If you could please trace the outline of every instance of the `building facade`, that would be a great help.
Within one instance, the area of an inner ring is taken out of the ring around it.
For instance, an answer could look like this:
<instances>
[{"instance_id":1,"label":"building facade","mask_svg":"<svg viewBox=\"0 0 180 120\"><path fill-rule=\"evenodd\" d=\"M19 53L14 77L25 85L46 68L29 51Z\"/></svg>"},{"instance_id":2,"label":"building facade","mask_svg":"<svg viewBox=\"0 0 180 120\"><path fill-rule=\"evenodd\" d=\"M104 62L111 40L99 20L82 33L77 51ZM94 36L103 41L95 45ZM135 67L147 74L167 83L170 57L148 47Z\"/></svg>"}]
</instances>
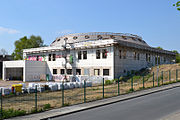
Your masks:
<instances>
[{"instance_id":1,"label":"building facade","mask_svg":"<svg viewBox=\"0 0 180 120\"><path fill-rule=\"evenodd\" d=\"M46 47L27 49L23 50L23 56L24 60L20 61L8 61L4 62L3 73L3 79L5 80L13 77L17 78L21 76L22 81L33 81L43 79L63 80L66 72L69 80L73 76L89 76L96 77L100 76L106 79L111 79L118 78L123 75L126 75L134 71L149 67L154 66L158 64L171 64L175 58L175 53L165 50L161 50L151 47L139 36L131 34L116 33L102 32L93 32L89 33L78 33L62 36L53 41L50 46ZM13 71L17 71L16 75Z\"/></svg>"}]
</instances>

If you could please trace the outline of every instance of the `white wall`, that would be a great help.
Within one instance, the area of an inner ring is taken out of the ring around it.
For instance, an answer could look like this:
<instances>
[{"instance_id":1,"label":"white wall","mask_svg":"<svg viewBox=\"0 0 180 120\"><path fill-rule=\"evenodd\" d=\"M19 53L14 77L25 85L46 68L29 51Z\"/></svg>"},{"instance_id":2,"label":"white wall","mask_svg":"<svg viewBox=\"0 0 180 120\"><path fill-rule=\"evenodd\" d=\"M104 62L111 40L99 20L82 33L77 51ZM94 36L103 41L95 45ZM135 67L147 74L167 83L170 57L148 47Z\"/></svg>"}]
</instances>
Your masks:
<instances>
[{"instance_id":1,"label":"white wall","mask_svg":"<svg viewBox=\"0 0 180 120\"><path fill-rule=\"evenodd\" d=\"M70 69L81 69L81 72L83 76L83 69L89 69L90 71L90 75L94 75L94 69L100 69L100 74L102 77L103 73L103 69L109 69L110 74L110 78L113 78L114 74L113 64L114 64L113 60L114 56L113 51L113 47L108 47L106 48L98 48L90 49L80 50L81 51L87 51L87 59L83 59L83 54L81 60L78 60L78 52L79 50L72 50L69 55L72 55L73 57L73 64L67 63L67 68ZM58 74L60 73L60 69L64 69L65 61L65 59L63 58L57 58L56 61L47 61L47 74L51 75L50 76L50 78L53 74L53 69L57 69L58 70ZM101 55L101 59L96 59L96 50L101 50L103 49L107 49L108 52L107 57L106 59L102 58L102 52ZM60 50L59 52L53 52L52 54L54 53L58 55L61 54L62 54ZM67 58L68 60L68 57Z\"/></svg>"}]
</instances>

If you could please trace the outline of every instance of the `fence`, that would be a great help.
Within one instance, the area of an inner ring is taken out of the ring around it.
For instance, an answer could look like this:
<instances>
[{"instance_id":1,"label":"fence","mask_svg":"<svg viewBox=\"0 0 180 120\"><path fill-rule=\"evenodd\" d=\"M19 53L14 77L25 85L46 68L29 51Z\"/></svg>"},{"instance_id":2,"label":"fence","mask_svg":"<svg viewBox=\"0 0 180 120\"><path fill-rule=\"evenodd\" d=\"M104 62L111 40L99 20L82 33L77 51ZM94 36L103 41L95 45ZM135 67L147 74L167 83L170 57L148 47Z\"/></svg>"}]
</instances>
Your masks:
<instances>
[{"instance_id":1,"label":"fence","mask_svg":"<svg viewBox=\"0 0 180 120\"><path fill-rule=\"evenodd\" d=\"M58 108L71 105L88 102L101 99L120 95L130 93L128 92L138 91L138 90L150 88L177 82L180 82L180 70L176 70L170 71L171 70L167 71L163 71L159 72L158 76L154 73L145 73L141 75L137 76L128 76L118 79L116 79L112 81L103 79L103 82L94 84L90 87L88 87L88 85L85 80L84 83L78 88L70 89L66 89L66 87L63 83L62 88L62 89L58 91L53 91L53 92L48 90L44 92L37 92L37 86L36 88L34 92L35 93L27 94L12 94L3 96L2 94L2 90L1 89L0 96L0 102L1 106L0 111L0 119L8 118L10 117L28 114L31 113L39 112L55 108Z\"/></svg>"}]
</instances>

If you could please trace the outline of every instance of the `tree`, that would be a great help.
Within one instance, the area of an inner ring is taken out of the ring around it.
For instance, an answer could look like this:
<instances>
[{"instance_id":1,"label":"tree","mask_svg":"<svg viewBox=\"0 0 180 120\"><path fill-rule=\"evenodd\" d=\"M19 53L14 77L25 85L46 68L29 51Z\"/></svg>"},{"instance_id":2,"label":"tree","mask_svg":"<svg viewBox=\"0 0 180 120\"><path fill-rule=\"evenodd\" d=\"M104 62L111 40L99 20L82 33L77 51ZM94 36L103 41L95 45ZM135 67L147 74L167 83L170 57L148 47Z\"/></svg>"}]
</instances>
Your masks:
<instances>
[{"instance_id":1,"label":"tree","mask_svg":"<svg viewBox=\"0 0 180 120\"><path fill-rule=\"evenodd\" d=\"M27 36L25 36L16 41L15 40L14 46L15 44L15 49L13 53L11 54L13 55L15 60L22 60L23 58L23 49L35 48L40 47L46 46L45 44L44 46L44 41L42 40L40 36L36 36L32 35L32 36L29 37L31 38L27 38Z\"/></svg>"},{"instance_id":2,"label":"tree","mask_svg":"<svg viewBox=\"0 0 180 120\"><path fill-rule=\"evenodd\" d=\"M157 49L162 50L163 50L163 48L159 46L160 47L156 47Z\"/></svg>"},{"instance_id":3,"label":"tree","mask_svg":"<svg viewBox=\"0 0 180 120\"><path fill-rule=\"evenodd\" d=\"M176 63L180 63L180 53L179 55L178 51L174 50L172 52L176 53Z\"/></svg>"},{"instance_id":4,"label":"tree","mask_svg":"<svg viewBox=\"0 0 180 120\"><path fill-rule=\"evenodd\" d=\"M176 9L180 11L180 1L176 2L177 3L172 5L178 8Z\"/></svg>"},{"instance_id":5,"label":"tree","mask_svg":"<svg viewBox=\"0 0 180 120\"><path fill-rule=\"evenodd\" d=\"M4 49L2 48L0 51L0 55L7 55L9 53Z\"/></svg>"}]
</instances>

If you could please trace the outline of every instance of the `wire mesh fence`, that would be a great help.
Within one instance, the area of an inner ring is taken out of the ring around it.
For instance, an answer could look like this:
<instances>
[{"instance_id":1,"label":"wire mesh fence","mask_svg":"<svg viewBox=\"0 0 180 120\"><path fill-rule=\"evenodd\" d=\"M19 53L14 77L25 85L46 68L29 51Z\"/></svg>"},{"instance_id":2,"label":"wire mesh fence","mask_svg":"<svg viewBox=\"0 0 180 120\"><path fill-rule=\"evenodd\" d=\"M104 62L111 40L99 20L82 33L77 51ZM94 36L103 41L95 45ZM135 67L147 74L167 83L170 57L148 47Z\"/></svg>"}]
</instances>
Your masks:
<instances>
[{"instance_id":1,"label":"wire mesh fence","mask_svg":"<svg viewBox=\"0 0 180 120\"><path fill-rule=\"evenodd\" d=\"M47 89L48 90L41 89L39 90L36 85L36 89L30 93L12 93L8 95L3 95L3 92L1 88L0 97L0 119L2 119L16 116L39 112L55 108L58 108L71 105L83 103L111 97L129 93L129 92L138 91L138 90L150 88L176 82L180 82L180 70L176 69L178 70L159 71L159 73L158 74L152 73L144 74L136 76L136 75L127 76L126 78L121 79L109 80L105 80L103 79L102 83L96 83L94 84L84 81L80 83L74 83L74 86L69 83L62 83L60 87L61 87L61 90L54 90L54 91Z\"/></svg>"}]
</instances>

